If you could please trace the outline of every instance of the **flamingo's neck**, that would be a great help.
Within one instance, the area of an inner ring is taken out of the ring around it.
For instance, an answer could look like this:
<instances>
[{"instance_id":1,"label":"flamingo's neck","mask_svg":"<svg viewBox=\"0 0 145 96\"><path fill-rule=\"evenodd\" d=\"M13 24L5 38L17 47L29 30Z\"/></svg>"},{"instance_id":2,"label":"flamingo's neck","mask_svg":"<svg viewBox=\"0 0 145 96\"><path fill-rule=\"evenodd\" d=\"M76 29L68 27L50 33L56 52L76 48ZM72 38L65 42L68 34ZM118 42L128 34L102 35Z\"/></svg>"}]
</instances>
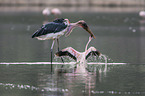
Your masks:
<instances>
[{"instance_id":1,"label":"flamingo's neck","mask_svg":"<svg viewBox=\"0 0 145 96\"><path fill-rule=\"evenodd\" d=\"M88 41L86 45L85 52L87 51L88 46L92 39L92 37L90 36Z\"/></svg>"}]
</instances>

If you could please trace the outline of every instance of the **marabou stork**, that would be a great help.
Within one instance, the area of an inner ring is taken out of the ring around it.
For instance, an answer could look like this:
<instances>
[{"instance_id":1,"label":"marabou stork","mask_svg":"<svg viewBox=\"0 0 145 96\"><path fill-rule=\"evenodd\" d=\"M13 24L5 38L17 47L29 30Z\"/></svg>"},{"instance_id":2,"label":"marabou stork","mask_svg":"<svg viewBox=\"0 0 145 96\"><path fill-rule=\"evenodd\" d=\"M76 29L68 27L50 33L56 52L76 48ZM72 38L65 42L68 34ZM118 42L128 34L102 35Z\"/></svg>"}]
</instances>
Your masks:
<instances>
[{"instance_id":1,"label":"marabou stork","mask_svg":"<svg viewBox=\"0 0 145 96\"><path fill-rule=\"evenodd\" d=\"M91 36L91 37L95 38L94 34L93 34L89 28L84 20L81 20L75 23L70 23L68 19L66 19L60 18L62 19L57 19L52 22L50 22L46 24L42 25L42 27L35 32L32 36L32 38L37 38L39 40L43 40L52 39L53 41L51 48L51 71L52 69L52 54L53 46L55 42L55 40L57 40L58 50L59 52L59 42L58 38L63 35L65 34L65 36L68 36L74 28L78 26L79 27L81 27L87 31ZM65 33L66 31L66 35Z\"/></svg>"}]
</instances>

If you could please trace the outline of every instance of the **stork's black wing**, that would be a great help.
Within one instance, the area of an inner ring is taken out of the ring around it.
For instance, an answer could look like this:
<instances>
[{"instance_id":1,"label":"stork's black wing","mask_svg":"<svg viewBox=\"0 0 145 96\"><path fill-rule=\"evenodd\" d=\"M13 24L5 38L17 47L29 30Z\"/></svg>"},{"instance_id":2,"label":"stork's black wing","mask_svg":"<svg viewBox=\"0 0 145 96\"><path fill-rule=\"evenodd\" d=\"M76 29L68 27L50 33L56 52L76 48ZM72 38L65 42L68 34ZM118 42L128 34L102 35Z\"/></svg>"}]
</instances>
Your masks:
<instances>
[{"instance_id":1,"label":"stork's black wing","mask_svg":"<svg viewBox=\"0 0 145 96\"><path fill-rule=\"evenodd\" d=\"M89 59L87 58L91 55L96 56L98 55L99 57L101 53L98 51L92 51L87 54L85 59Z\"/></svg>"},{"instance_id":2,"label":"stork's black wing","mask_svg":"<svg viewBox=\"0 0 145 96\"><path fill-rule=\"evenodd\" d=\"M59 32L63 30L68 26L66 25L61 21L60 23L57 19L57 22L55 19L55 21L48 23L44 25L39 29L32 35L32 38L37 37L43 35L45 35L51 33L55 33Z\"/></svg>"},{"instance_id":3,"label":"stork's black wing","mask_svg":"<svg viewBox=\"0 0 145 96\"><path fill-rule=\"evenodd\" d=\"M68 56L75 60L77 60L77 58L67 51L60 51L55 54L58 56Z\"/></svg>"}]
</instances>

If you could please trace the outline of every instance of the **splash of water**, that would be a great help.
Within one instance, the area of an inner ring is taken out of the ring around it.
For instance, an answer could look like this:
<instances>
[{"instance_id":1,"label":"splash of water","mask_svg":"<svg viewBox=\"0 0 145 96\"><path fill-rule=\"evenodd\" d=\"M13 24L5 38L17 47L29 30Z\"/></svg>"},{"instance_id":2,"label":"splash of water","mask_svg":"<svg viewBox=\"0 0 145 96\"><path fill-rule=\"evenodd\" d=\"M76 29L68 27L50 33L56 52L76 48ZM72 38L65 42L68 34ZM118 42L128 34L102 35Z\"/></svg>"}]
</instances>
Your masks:
<instances>
[{"instance_id":1,"label":"splash of water","mask_svg":"<svg viewBox=\"0 0 145 96\"><path fill-rule=\"evenodd\" d=\"M97 68L99 72L101 73L101 72L106 72L107 70L108 61L109 61L111 62L114 61L108 57L107 55L104 54L101 54L98 58L97 56L90 56L87 61L88 61L88 64L91 63L92 66L89 67L89 69L90 71L94 71L95 72L96 69L95 68ZM101 66L105 65L104 67ZM94 67L93 69L92 66ZM95 65L93 63L95 63ZM93 64L93 65L92 64ZM94 69L94 70L93 70ZM102 70L103 70L103 71Z\"/></svg>"},{"instance_id":2,"label":"splash of water","mask_svg":"<svg viewBox=\"0 0 145 96\"><path fill-rule=\"evenodd\" d=\"M99 57L95 56L93 56L93 55L88 58L87 61L88 62L98 62L98 64L101 63L99 64L104 63L104 65L105 65L103 69L104 69L103 72L106 72L107 70L107 65L108 61L114 61L107 56L108 55L101 54ZM66 62L73 62L75 61L71 58L67 56L62 56L63 60ZM54 57L55 61L60 61L61 63L61 61L60 57L56 56ZM78 64L71 64L69 65L72 69L72 67L76 67L74 66ZM102 72L102 68L99 68L99 71ZM87 69L91 69L90 68L93 69L95 69L91 67L89 68Z\"/></svg>"},{"instance_id":3,"label":"splash of water","mask_svg":"<svg viewBox=\"0 0 145 96\"><path fill-rule=\"evenodd\" d=\"M65 62L74 62L74 61L71 57L67 56L63 56L59 57L58 56L54 56L54 63L55 61L58 62L62 62L61 59L62 57L64 61Z\"/></svg>"},{"instance_id":4,"label":"splash of water","mask_svg":"<svg viewBox=\"0 0 145 96\"><path fill-rule=\"evenodd\" d=\"M102 54L98 57L101 59L102 59L102 56L105 62L105 65L104 72L108 71L107 70L107 59L106 55Z\"/></svg>"}]
</instances>

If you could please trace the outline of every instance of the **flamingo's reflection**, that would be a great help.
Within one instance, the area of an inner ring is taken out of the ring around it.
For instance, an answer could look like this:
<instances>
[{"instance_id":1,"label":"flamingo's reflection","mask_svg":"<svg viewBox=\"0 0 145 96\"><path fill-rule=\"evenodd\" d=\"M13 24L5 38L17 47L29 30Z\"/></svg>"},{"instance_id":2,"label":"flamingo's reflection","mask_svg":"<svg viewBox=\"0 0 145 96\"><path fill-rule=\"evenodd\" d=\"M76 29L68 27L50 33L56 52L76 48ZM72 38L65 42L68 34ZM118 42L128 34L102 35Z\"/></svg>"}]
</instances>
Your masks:
<instances>
[{"instance_id":1,"label":"flamingo's reflection","mask_svg":"<svg viewBox=\"0 0 145 96\"><path fill-rule=\"evenodd\" d=\"M57 68L56 69L54 73L54 74L49 75L47 74L41 74L39 75L41 79L40 80L40 85L45 91L46 89L46 94L50 94L50 92L54 95L58 95L62 94L65 96L81 96L85 95L87 96L91 96L92 90L95 90L95 87L97 83L101 82L103 76L104 78L105 72L101 72L94 69L94 72L89 72L87 69L87 59L91 56L102 56L102 54L94 47L90 47L88 50L88 45L92 39L92 37L89 37L89 40L87 44L84 52L79 52L74 49L75 48L69 47L68 47L56 53L56 56L69 56L75 60L76 61L74 69L73 68L70 70L75 70L71 72L66 71L71 69L60 68L61 69Z\"/></svg>"},{"instance_id":2,"label":"flamingo's reflection","mask_svg":"<svg viewBox=\"0 0 145 96\"><path fill-rule=\"evenodd\" d=\"M47 96L51 94L51 95L60 96L85 96L83 95L87 96L91 96L93 90L96 90L96 86L100 83L101 83L104 77L105 77L105 73L104 72L100 73L99 71L93 72L88 72L86 71L82 73L78 72L80 73L75 72L73 73L66 73L68 72L64 73L54 74L40 73L38 74L39 82L38 80L38 85L42 90L43 88L44 94L44 96Z\"/></svg>"}]
</instances>

